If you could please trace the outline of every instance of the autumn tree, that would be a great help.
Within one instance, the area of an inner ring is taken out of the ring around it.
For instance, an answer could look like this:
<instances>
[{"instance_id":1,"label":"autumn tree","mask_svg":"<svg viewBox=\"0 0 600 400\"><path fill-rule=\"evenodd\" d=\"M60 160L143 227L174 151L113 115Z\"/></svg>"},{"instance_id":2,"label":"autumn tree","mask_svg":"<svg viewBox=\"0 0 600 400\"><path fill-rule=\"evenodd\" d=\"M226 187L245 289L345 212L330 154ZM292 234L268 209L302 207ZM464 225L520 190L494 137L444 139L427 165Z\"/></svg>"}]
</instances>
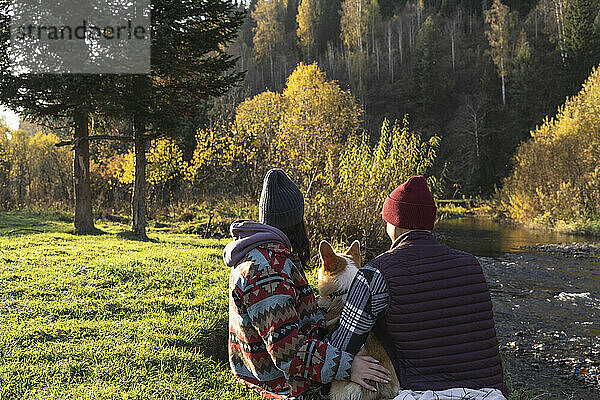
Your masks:
<instances>
[{"instance_id":1,"label":"autumn tree","mask_svg":"<svg viewBox=\"0 0 600 400\"><path fill-rule=\"evenodd\" d=\"M320 179L327 159L335 159L346 139L355 134L359 125L360 110L350 92L342 90L337 83L328 81L324 72L318 68L317 64L300 64L290 76L282 95L286 109L280 121L280 132L277 138L278 147L283 151L276 153L278 163L282 165L290 165L299 181L304 184L306 194L308 197Z\"/></svg>"},{"instance_id":2,"label":"autumn tree","mask_svg":"<svg viewBox=\"0 0 600 400\"><path fill-rule=\"evenodd\" d=\"M374 42L375 25L380 21L380 17L379 6L377 0L344 0L342 4L340 23L340 37L347 49L349 58L355 58L355 63L358 67L359 89L359 93L362 92L364 53L370 38Z\"/></svg>"},{"instance_id":3,"label":"autumn tree","mask_svg":"<svg viewBox=\"0 0 600 400\"><path fill-rule=\"evenodd\" d=\"M245 101L239 105L236 115L235 126L238 144L243 142L252 171L260 178L268 166L285 165L308 196L322 178L327 160L336 157L347 138L356 133L359 125L360 110L350 92L342 90L337 83L329 81L316 64L300 64L288 79L286 87L281 94L267 91Z\"/></svg>"},{"instance_id":4,"label":"autumn tree","mask_svg":"<svg viewBox=\"0 0 600 400\"><path fill-rule=\"evenodd\" d=\"M311 56L314 58L319 47L318 43L320 30L321 6L321 0L301 0L298 10L297 19L298 28L297 30L297 34L300 46L307 60L311 60Z\"/></svg>"},{"instance_id":5,"label":"autumn tree","mask_svg":"<svg viewBox=\"0 0 600 400\"><path fill-rule=\"evenodd\" d=\"M506 105L506 80L509 70L512 54L512 37L515 20L515 14L511 13L509 7L503 4L501 0L494 0L491 9L485 12L486 21L488 25L486 32L491 49L490 53L494 62L497 66L502 85L502 99L503 105Z\"/></svg>"},{"instance_id":6,"label":"autumn tree","mask_svg":"<svg viewBox=\"0 0 600 400\"><path fill-rule=\"evenodd\" d=\"M514 168L511 174L506 180L502 195L502 199L510 216L519 221L546 223L554 224L560 221L571 223L581 222L600 215L600 130L600 69L596 68L584 84L582 90L560 107L555 118L546 118L543 124L531 132L531 138L519 147L514 158Z\"/></svg>"},{"instance_id":7,"label":"autumn tree","mask_svg":"<svg viewBox=\"0 0 600 400\"><path fill-rule=\"evenodd\" d=\"M254 10L251 15L257 26L253 29L254 35L253 40L255 57L260 62L268 61L270 66L271 84L274 85L274 64L277 56L277 52L284 48L284 35L285 33L283 19L283 8L280 0L259 0L256 5Z\"/></svg>"},{"instance_id":8,"label":"autumn tree","mask_svg":"<svg viewBox=\"0 0 600 400\"><path fill-rule=\"evenodd\" d=\"M376 26L381 17L377 0L345 0L342 4L340 26L341 24L340 37L344 43L349 49L362 52L364 51L368 41L375 32Z\"/></svg>"},{"instance_id":9,"label":"autumn tree","mask_svg":"<svg viewBox=\"0 0 600 400\"><path fill-rule=\"evenodd\" d=\"M188 163L183 160L183 153L176 141L171 138L165 137L153 141L152 145L145 154L148 161L148 167L146 173L147 177L147 181L154 190L155 196L162 199L163 204L168 204L172 198L178 184L182 182L188 169ZM130 184L134 183L135 177L135 155L133 151L125 155L119 176L119 180L125 184Z\"/></svg>"}]
</instances>

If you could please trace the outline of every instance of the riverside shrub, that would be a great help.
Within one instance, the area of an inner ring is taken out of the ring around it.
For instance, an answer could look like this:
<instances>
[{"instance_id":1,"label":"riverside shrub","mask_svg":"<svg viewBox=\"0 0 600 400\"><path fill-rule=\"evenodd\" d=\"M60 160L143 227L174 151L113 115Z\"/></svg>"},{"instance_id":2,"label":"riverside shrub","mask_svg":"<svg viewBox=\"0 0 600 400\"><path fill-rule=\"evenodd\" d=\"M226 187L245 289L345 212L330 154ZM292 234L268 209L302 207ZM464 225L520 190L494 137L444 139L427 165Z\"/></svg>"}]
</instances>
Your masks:
<instances>
[{"instance_id":1,"label":"riverside shrub","mask_svg":"<svg viewBox=\"0 0 600 400\"><path fill-rule=\"evenodd\" d=\"M328 190L317 194L309 215L314 230L328 237L333 237L346 241L358 239L368 246L379 247L385 231L381 213L383 203L390 192L413 175L426 175L435 160L440 141L439 136L434 136L427 140L422 139L420 135L410 130L407 117L401 122L384 120L381 130L380 139L375 147L369 146L366 137L350 140L341 154L339 163L329 162L327 168L327 176ZM429 175L428 183L434 194L440 194L441 186L439 179Z\"/></svg>"},{"instance_id":2,"label":"riverside shrub","mask_svg":"<svg viewBox=\"0 0 600 400\"><path fill-rule=\"evenodd\" d=\"M562 222L577 223L600 217L600 69L596 68L584 84L582 90L574 97L567 100L554 119L546 119L543 124L531 133L531 138L519 147L514 158L514 170L506 180L500 198L509 216L518 221L551 224Z\"/></svg>"}]
</instances>

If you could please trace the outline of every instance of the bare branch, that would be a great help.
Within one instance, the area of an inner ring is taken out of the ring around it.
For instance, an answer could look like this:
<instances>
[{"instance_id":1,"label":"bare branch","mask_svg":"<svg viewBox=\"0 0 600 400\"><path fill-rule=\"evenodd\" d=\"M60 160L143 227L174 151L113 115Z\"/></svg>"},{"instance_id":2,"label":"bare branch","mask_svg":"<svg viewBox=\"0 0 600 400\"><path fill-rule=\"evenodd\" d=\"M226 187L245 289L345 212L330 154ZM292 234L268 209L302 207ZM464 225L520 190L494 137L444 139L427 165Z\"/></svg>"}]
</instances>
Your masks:
<instances>
[{"instance_id":1,"label":"bare branch","mask_svg":"<svg viewBox=\"0 0 600 400\"><path fill-rule=\"evenodd\" d=\"M62 141L55 144L56 147L59 147L71 145L75 146L80 141L85 139L90 140L114 140L129 141L133 141L133 137L123 136L101 135L93 135L88 137L80 138L75 138L71 140L67 141Z\"/></svg>"}]
</instances>

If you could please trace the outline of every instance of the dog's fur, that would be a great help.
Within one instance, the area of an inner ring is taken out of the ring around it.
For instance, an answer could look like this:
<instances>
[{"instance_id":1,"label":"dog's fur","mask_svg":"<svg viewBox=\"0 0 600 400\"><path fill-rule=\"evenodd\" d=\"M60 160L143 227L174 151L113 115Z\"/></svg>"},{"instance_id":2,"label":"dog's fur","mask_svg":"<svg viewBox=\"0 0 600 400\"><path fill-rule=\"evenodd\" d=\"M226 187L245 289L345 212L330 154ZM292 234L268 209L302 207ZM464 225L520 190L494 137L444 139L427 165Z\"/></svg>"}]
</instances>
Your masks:
<instances>
[{"instance_id":1,"label":"dog's fur","mask_svg":"<svg viewBox=\"0 0 600 400\"><path fill-rule=\"evenodd\" d=\"M322 261L322 265L318 273L318 284L319 294L318 305L324 311L327 329L331 330L335 327L344 306L349 288L361 264L360 243L356 240L344 254L336 254L328 242L322 241L319 249ZM358 354L370 356L376 359L387 369L393 373L389 385L371 381L370 385L377 387L377 392L372 392L349 380L342 381L336 380L332 382L330 394L331 400L357 400L362 399L367 400L392 399L399 393L399 383L390 359L377 337L371 332L368 336L365 345ZM334 293L341 293L345 291L346 293L332 298L328 297Z\"/></svg>"}]
</instances>

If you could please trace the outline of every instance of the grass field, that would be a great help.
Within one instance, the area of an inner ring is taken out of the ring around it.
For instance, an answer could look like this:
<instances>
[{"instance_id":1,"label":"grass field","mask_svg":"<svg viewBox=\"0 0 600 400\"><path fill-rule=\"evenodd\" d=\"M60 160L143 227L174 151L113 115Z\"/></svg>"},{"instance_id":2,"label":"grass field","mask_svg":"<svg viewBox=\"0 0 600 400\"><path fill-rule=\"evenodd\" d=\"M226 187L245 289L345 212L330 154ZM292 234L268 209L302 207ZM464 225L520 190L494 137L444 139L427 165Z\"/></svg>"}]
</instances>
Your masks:
<instances>
[{"instance_id":1,"label":"grass field","mask_svg":"<svg viewBox=\"0 0 600 400\"><path fill-rule=\"evenodd\" d=\"M259 399L256 395L245 389L234 380L227 364L227 285L228 271L221 258L225 240L202 239L195 235L175 234L153 229L148 232L153 242L138 242L127 233L128 225L98 221L96 226L103 232L96 235L82 236L72 234L71 215L55 212L0 212L0 399ZM534 399L530 392L516 391L510 400ZM314 270L308 278L314 283Z\"/></svg>"},{"instance_id":2,"label":"grass field","mask_svg":"<svg viewBox=\"0 0 600 400\"><path fill-rule=\"evenodd\" d=\"M221 260L223 241L199 239L195 236L149 232L156 242L140 242L129 238L124 225L99 223L98 227L106 233L92 236L74 236L68 216L57 214L38 215L2 212L0 216L0 319L0 399L200 399L257 398L235 382L226 363L227 313L227 284L228 272ZM20 230L30 228L42 231Z\"/></svg>"}]
</instances>

